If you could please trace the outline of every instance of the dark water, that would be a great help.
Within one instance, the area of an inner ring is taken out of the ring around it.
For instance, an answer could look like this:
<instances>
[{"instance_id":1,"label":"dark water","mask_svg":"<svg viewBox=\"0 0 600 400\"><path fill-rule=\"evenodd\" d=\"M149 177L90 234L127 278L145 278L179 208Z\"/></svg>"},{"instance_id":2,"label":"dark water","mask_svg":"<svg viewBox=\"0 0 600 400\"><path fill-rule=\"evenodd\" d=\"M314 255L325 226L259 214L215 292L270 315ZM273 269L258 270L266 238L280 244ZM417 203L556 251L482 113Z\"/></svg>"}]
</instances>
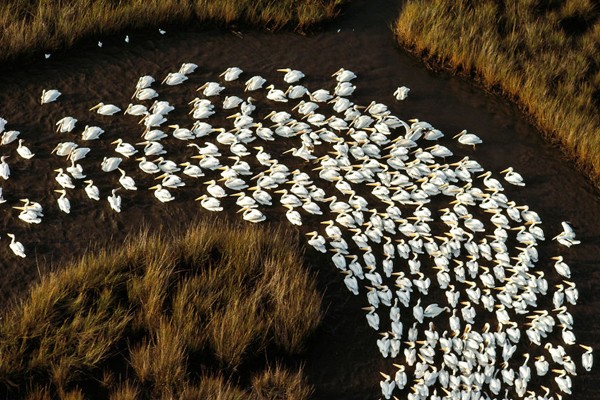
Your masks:
<instances>
[{"instance_id":1,"label":"dark water","mask_svg":"<svg viewBox=\"0 0 600 400\"><path fill-rule=\"evenodd\" d=\"M28 197L45 205L54 204L56 196L53 169L66 166L65 160L48 155L55 143L72 139L73 135L53 133L55 120L70 114L79 119L77 133L87 124L102 126L106 131L104 139L123 138L130 142L138 141L137 117L126 116L127 124L86 111L100 100L126 107L139 75L149 74L159 79L178 68L182 62L196 62L200 67L190 78L190 84L179 87L158 87L159 92L181 110L194 95L194 89L230 66L240 66L248 76L259 74L270 80L282 79L275 69L289 67L302 70L308 76L303 83L309 88L332 87L330 75L342 66L359 75L353 101L362 105L374 100L388 104L394 114L405 120L415 118L427 121L450 136L464 129L480 136L485 142L474 150L462 147L460 151L476 159L487 169L497 173L510 165L522 174L528 185L524 188L506 188L508 197L520 204L527 204L541 215L548 239L560 232L560 221L569 220L583 244L560 252L569 264L580 292L580 303L572 309L578 341L600 349L600 329L598 285L600 279L597 264L600 259L600 203L597 191L556 149L546 143L515 107L460 79L428 71L417 61L395 46L390 27L399 7L395 1L354 1L337 21L326 26L323 32L307 36L288 33L272 34L243 31L241 38L229 32L171 27L163 37L156 32L130 33L131 44L125 45L120 38L104 40L103 49L84 45L67 53L53 56L50 60L10 69L0 76L0 115L9 120L8 129L20 129L27 145L41 155L28 162L16 156L10 158L12 177L2 185L9 202L1 207L15 205L18 198ZM46 206L44 222L39 226L26 226L16 218L16 211L0 213L0 226L15 233L28 249L28 259L17 261L8 248L6 236L2 235L0 250L0 292L4 297L19 296L37 276L86 251L89 245L115 243L144 224L165 226L169 228L183 227L202 212L192 200L198 194L192 191L177 192L177 201L161 206L147 192L132 194L122 192L124 210L120 215L110 211L104 197L102 207L76 207L86 196L81 190L69 195L73 208L72 214L65 218L55 206ZM366 326L363 313L355 311L365 305L363 298L348 298L340 276L323 260L307 250L307 259L319 274L320 287L326 290L327 313L325 323L310 344L304 367L316 389L315 398L363 399L379 397L378 371L389 365L376 350L374 333ZM598 368L587 374L581 369L573 381L576 399L600 399ZM84 144L94 150L80 163L88 170L94 169L114 146L105 141ZM63 94L59 101L40 108L39 96L43 88L58 88ZM102 189L117 188L117 175L89 174ZM400 84L412 88L405 102L394 101L392 94ZM122 166L132 172L136 163L129 159ZM171 123L184 115L174 114ZM277 155L277 147L270 152Z\"/></svg>"}]
</instances>

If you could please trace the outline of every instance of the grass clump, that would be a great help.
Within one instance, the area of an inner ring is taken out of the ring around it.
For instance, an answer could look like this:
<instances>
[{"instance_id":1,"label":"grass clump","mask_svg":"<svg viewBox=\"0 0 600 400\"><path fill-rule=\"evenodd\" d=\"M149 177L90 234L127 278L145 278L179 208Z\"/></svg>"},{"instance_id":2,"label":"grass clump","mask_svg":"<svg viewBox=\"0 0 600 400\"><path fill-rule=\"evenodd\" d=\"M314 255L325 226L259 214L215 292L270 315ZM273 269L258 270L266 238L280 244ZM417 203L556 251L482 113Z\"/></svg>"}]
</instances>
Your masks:
<instances>
[{"instance_id":1,"label":"grass clump","mask_svg":"<svg viewBox=\"0 0 600 400\"><path fill-rule=\"evenodd\" d=\"M503 92L518 103L550 139L561 144L566 153L599 184L600 177L600 8L596 2L589 0L549 1L535 0L517 0L509 2L493 0L407 0L395 25L395 33L399 43L427 60L430 65L446 68L478 78L489 89Z\"/></svg>"},{"instance_id":2,"label":"grass clump","mask_svg":"<svg viewBox=\"0 0 600 400\"><path fill-rule=\"evenodd\" d=\"M289 245L295 241L287 232L254 227L238 227L209 220L172 239L146 231L128 240L120 249L100 251L43 278L26 299L5 312L0 322L0 395L9 398L37 399L54 398L93 398L128 399L210 398L215 399L256 398L255 382L242 383L246 376L273 376L274 386L286 376L296 383L288 399L306 398L312 389L303 382L302 372L279 367L262 371L260 365L277 354L284 356L299 353L307 337L321 321L321 297L310 274L303 268L299 248Z\"/></svg>"},{"instance_id":3,"label":"grass clump","mask_svg":"<svg viewBox=\"0 0 600 400\"><path fill-rule=\"evenodd\" d=\"M340 5L344 0L155 0L61 0L8 0L0 6L0 46L0 63L17 57L43 51L48 52L70 47L80 39L115 34L124 30L178 23L208 22L228 25L239 22L274 30L289 26L297 30L303 30L311 26L336 16Z\"/></svg>"}]
</instances>

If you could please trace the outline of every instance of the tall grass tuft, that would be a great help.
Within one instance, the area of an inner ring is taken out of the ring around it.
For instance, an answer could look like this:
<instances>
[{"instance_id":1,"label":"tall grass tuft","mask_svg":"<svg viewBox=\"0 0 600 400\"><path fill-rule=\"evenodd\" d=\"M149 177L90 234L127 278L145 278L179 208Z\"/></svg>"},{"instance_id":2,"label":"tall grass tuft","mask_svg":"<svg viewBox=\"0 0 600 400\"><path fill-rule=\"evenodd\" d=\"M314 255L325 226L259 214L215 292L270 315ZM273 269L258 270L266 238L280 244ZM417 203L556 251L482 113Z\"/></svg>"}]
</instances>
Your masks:
<instances>
[{"instance_id":1,"label":"tall grass tuft","mask_svg":"<svg viewBox=\"0 0 600 400\"><path fill-rule=\"evenodd\" d=\"M129 29L133 29L178 23L201 23L212 22L227 25L238 22L250 24L274 30L289 26L294 29L302 30L336 16L339 10L339 5L346 0L199 0L131 0L121 1L99 0L8 0L0 5L0 46L0 62L12 60L17 57L43 51L48 52L70 47L79 40L87 38L113 34Z\"/></svg>"},{"instance_id":2,"label":"tall grass tuft","mask_svg":"<svg viewBox=\"0 0 600 400\"><path fill-rule=\"evenodd\" d=\"M269 367L264 371L256 375L252 378L252 392L256 400L305 400L309 398L312 393L312 388L306 383L302 373L302 369L292 372L278 365L274 367Z\"/></svg>"},{"instance_id":3,"label":"tall grass tuft","mask_svg":"<svg viewBox=\"0 0 600 400\"><path fill-rule=\"evenodd\" d=\"M299 248L292 245L294 238L286 231L228 225L210 220L173 237L145 232L131 238L118 249L100 251L43 278L30 292L29 297L5 313L0 321L0 395L9 398L41 399L56 395L62 398L86 398L97 390L104 390L111 399L146 398L204 398L247 398L250 388L237 387L240 374L261 374L253 370L266 353L294 354L300 351L304 342L321 320L321 299L312 276L303 268ZM282 373L295 374L281 368Z\"/></svg>"},{"instance_id":4,"label":"tall grass tuft","mask_svg":"<svg viewBox=\"0 0 600 400\"><path fill-rule=\"evenodd\" d=\"M400 44L426 59L430 65L449 69L468 75L474 75L488 88L505 93L525 110L548 138L561 144L566 153L600 185L600 52L598 46L600 42L600 7L592 0L571 0L559 2L550 2L538 0L518 0L507 2L491 0L472 1L466 0L407 0L395 26L395 34Z\"/></svg>"}]
</instances>

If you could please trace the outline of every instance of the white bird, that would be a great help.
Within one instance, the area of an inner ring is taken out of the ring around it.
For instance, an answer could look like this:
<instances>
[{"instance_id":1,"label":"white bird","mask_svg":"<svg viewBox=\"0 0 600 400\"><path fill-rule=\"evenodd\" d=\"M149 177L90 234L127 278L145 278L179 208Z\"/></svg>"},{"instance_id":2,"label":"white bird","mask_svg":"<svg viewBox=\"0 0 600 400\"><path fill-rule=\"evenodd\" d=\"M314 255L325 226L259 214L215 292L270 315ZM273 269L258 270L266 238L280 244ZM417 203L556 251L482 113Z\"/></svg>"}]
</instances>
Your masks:
<instances>
[{"instance_id":1,"label":"white bird","mask_svg":"<svg viewBox=\"0 0 600 400\"><path fill-rule=\"evenodd\" d=\"M183 63L180 68L178 72L185 75L192 73L198 68L198 65L194 63Z\"/></svg>"},{"instance_id":2,"label":"white bird","mask_svg":"<svg viewBox=\"0 0 600 400\"><path fill-rule=\"evenodd\" d=\"M150 88L145 88L141 89L137 89L132 98L134 97L139 100L141 101L148 100L158 97L160 95L154 89Z\"/></svg>"},{"instance_id":3,"label":"white bird","mask_svg":"<svg viewBox=\"0 0 600 400\"><path fill-rule=\"evenodd\" d=\"M570 279L571 275L570 267L565 263L563 261L563 257L561 256L557 256L555 257L551 257L551 259L556 260L554 267L558 274L568 279Z\"/></svg>"},{"instance_id":4,"label":"white bird","mask_svg":"<svg viewBox=\"0 0 600 400\"><path fill-rule=\"evenodd\" d=\"M554 237L553 240L557 240L561 244L567 247L574 245L580 244L580 240L575 240L575 233L571 226L570 226L568 222L565 221L561 222L563 230L560 234Z\"/></svg>"},{"instance_id":5,"label":"white bird","mask_svg":"<svg viewBox=\"0 0 600 400\"><path fill-rule=\"evenodd\" d=\"M10 156L1 156L0 159L0 177L1 177L5 180L9 179L10 175L10 167L8 163L6 163L6 159Z\"/></svg>"},{"instance_id":6,"label":"white bird","mask_svg":"<svg viewBox=\"0 0 600 400\"><path fill-rule=\"evenodd\" d=\"M60 193L61 193L61 195L57 200L58 205L61 211L69 215L71 206L70 207L70 202L68 198L66 198L66 191L63 189L59 190L54 190L55 192Z\"/></svg>"},{"instance_id":7,"label":"white bird","mask_svg":"<svg viewBox=\"0 0 600 400\"><path fill-rule=\"evenodd\" d=\"M508 182L513 185L520 186L525 186L525 183L523 182L523 178L519 173L515 172L514 171L512 167L510 167L500 172L501 174L505 173L504 179Z\"/></svg>"},{"instance_id":8,"label":"white bird","mask_svg":"<svg viewBox=\"0 0 600 400\"><path fill-rule=\"evenodd\" d=\"M97 113L103 115L109 116L113 115L117 113L122 110L120 108L112 104L105 104L101 102L88 110L90 111L96 110Z\"/></svg>"},{"instance_id":9,"label":"white bird","mask_svg":"<svg viewBox=\"0 0 600 400\"><path fill-rule=\"evenodd\" d=\"M136 89L139 90L152 86L150 85L155 82L155 80L152 76L146 75L139 78L136 84Z\"/></svg>"},{"instance_id":10,"label":"white bird","mask_svg":"<svg viewBox=\"0 0 600 400\"><path fill-rule=\"evenodd\" d=\"M587 371L591 371L593 364L593 350L590 346L580 345L586 352L582 354L582 364L583 368Z\"/></svg>"},{"instance_id":11,"label":"white bird","mask_svg":"<svg viewBox=\"0 0 600 400\"><path fill-rule=\"evenodd\" d=\"M116 170L119 166L122 161L123 160L119 157L109 157L111 158L104 157L103 162L102 160L101 167L102 171L106 172L110 172Z\"/></svg>"},{"instance_id":12,"label":"white bird","mask_svg":"<svg viewBox=\"0 0 600 400\"><path fill-rule=\"evenodd\" d=\"M12 130L11 131L7 131L3 132L2 137L0 140L0 145L4 145L9 144L16 140L20 134L20 131Z\"/></svg>"},{"instance_id":13,"label":"white bird","mask_svg":"<svg viewBox=\"0 0 600 400\"><path fill-rule=\"evenodd\" d=\"M84 189L88 197L93 200L99 201L100 199L99 194L99 190L97 186L93 184L93 180L87 180L83 182L87 184Z\"/></svg>"},{"instance_id":14,"label":"white bird","mask_svg":"<svg viewBox=\"0 0 600 400\"><path fill-rule=\"evenodd\" d=\"M127 114L135 116L139 116L146 115L149 113L146 106L138 104L134 104L136 105L130 103L124 112L124 114Z\"/></svg>"},{"instance_id":15,"label":"white bird","mask_svg":"<svg viewBox=\"0 0 600 400\"><path fill-rule=\"evenodd\" d=\"M169 202L175 199L170 192L159 184L159 185L154 186L149 188L151 190L155 190L154 192L154 196L160 201L164 203Z\"/></svg>"},{"instance_id":16,"label":"white bird","mask_svg":"<svg viewBox=\"0 0 600 400\"><path fill-rule=\"evenodd\" d=\"M337 82L347 82L352 80L356 78L356 74L349 70L343 69L345 68L341 68L333 74L332 73L332 77L336 77Z\"/></svg>"},{"instance_id":17,"label":"white bird","mask_svg":"<svg viewBox=\"0 0 600 400\"><path fill-rule=\"evenodd\" d=\"M107 197L107 199L111 208L115 211L119 213L121 212L121 196L117 195L116 192L120 189L118 188L112 190L111 195Z\"/></svg>"},{"instance_id":18,"label":"white bird","mask_svg":"<svg viewBox=\"0 0 600 400\"><path fill-rule=\"evenodd\" d=\"M380 386L382 391L382 395L383 395L385 399L390 399L395 388L395 382L393 379L392 381L390 376L381 372L380 373L385 379L384 381L380 381Z\"/></svg>"},{"instance_id":19,"label":"white bird","mask_svg":"<svg viewBox=\"0 0 600 400\"><path fill-rule=\"evenodd\" d=\"M162 84L166 84L171 86L178 85L182 83L187 80L188 80L188 77L184 74L177 72L173 73L170 73L165 77L161 83Z\"/></svg>"},{"instance_id":20,"label":"white bird","mask_svg":"<svg viewBox=\"0 0 600 400\"><path fill-rule=\"evenodd\" d=\"M100 135L105 132L102 128L95 126L87 126L87 124L82 133L82 140L94 140L99 139Z\"/></svg>"},{"instance_id":21,"label":"white bird","mask_svg":"<svg viewBox=\"0 0 600 400\"><path fill-rule=\"evenodd\" d=\"M166 34L166 30L162 29L159 28L158 30L161 35L162 35Z\"/></svg>"},{"instance_id":22,"label":"white bird","mask_svg":"<svg viewBox=\"0 0 600 400\"><path fill-rule=\"evenodd\" d=\"M232 81L238 79L238 78L243 71L240 68L236 67L228 67L223 73L218 76L223 76L225 81Z\"/></svg>"},{"instance_id":23,"label":"white bird","mask_svg":"<svg viewBox=\"0 0 600 400\"><path fill-rule=\"evenodd\" d=\"M24 258L26 257L25 250L23 244L20 242L16 241L15 236L15 235L11 233L7 233L7 236L11 238L11 242L9 246L13 253L18 256Z\"/></svg>"},{"instance_id":24,"label":"white bird","mask_svg":"<svg viewBox=\"0 0 600 400\"><path fill-rule=\"evenodd\" d=\"M285 68L283 69L277 69L278 72L285 72L284 78L283 78L286 83L294 83L298 81L304 77L305 76L302 72L298 70L294 70L290 68Z\"/></svg>"},{"instance_id":25,"label":"white bird","mask_svg":"<svg viewBox=\"0 0 600 400\"><path fill-rule=\"evenodd\" d=\"M124 140L120 138L110 143L113 144L117 144L115 151L128 158L138 152L138 150L132 145L122 141Z\"/></svg>"},{"instance_id":26,"label":"white bird","mask_svg":"<svg viewBox=\"0 0 600 400\"><path fill-rule=\"evenodd\" d=\"M17 148L17 152L22 158L27 159L31 159L35 154L31 152L31 150L23 144L24 140L23 139L19 139L19 144Z\"/></svg>"},{"instance_id":27,"label":"white bird","mask_svg":"<svg viewBox=\"0 0 600 400\"><path fill-rule=\"evenodd\" d=\"M464 130L459 133L452 138L458 138L458 142L465 145L471 145L474 149L477 144L481 144L482 140L477 136L476 135L467 133L467 130Z\"/></svg>"},{"instance_id":28,"label":"white bird","mask_svg":"<svg viewBox=\"0 0 600 400\"><path fill-rule=\"evenodd\" d=\"M70 132L75 128L75 125L77 121L78 120L72 117L68 116L61 119L56 123L57 127L57 132L65 133Z\"/></svg>"},{"instance_id":29,"label":"white bird","mask_svg":"<svg viewBox=\"0 0 600 400\"><path fill-rule=\"evenodd\" d=\"M267 80L260 76L254 76L245 82L245 91L254 91L259 89L263 86L266 81Z\"/></svg>"},{"instance_id":30,"label":"white bird","mask_svg":"<svg viewBox=\"0 0 600 400\"><path fill-rule=\"evenodd\" d=\"M408 87L402 86L400 88L399 86L393 94L395 96L396 100L401 101L406 99L410 90Z\"/></svg>"},{"instance_id":31,"label":"white bird","mask_svg":"<svg viewBox=\"0 0 600 400\"><path fill-rule=\"evenodd\" d=\"M238 212L243 212L243 219L250 222L255 223L261 222L265 220L266 216L260 211L254 208L251 208L246 206L239 210Z\"/></svg>"},{"instance_id":32,"label":"white bird","mask_svg":"<svg viewBox=\"0 0 600 400\"><path fill-rule=\"evenodd\" d=\"M67 159L71 161L72 161L72 163L76 162L86 157L87 155L91 150L90 148L86 147L80 147L78 148L72 149L69 153Z\"/></svg>"},{"instance_id":33,"label":"white bird","mask_svg":"<svg viewBox=\"0 0 600 400\"><path fill-rule=\"evenodd\" d=\"M222 212L223 208L220 204L220 200L213 197L210 197L206 195L203 195L199 197L194 200L199 201L200 201L202 207L210 211L216 212L221 210Z\"/></svg>"},{"instance_id":34,"label":"white bird","mask_svg":"<svg viewBox=\"0 0 600 400\"><path fill-rule=\"evenodd\" d=\"M44 90L42 91L41 100L41 104L44 104L56 101L56 99L62 94L58 90L52 89L48 90Z\"/></svg>"},{"instance_id":35,"label":"white bird","mask_svg":"<svg viewBox=\"0 0 600 400\"><path fill-rule=\"evenodd\" d=\"M126 175L126 172L120 168L118 168L119 172L121 173L121 177L119 178L119 182L126 190L130 190L133 191L137 190L134 179L131 177Z\"/></svg>"}]
</instances>

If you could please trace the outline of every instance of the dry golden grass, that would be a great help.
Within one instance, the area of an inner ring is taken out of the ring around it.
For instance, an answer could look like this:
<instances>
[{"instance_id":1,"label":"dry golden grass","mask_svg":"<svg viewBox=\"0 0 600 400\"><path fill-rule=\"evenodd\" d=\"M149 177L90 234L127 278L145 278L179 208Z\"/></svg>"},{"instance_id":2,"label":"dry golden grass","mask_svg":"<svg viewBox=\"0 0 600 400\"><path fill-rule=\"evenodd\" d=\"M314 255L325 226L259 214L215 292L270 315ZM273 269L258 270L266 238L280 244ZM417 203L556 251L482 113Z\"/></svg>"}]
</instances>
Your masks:
<instances>
[{"instance_id":1,"label":"dry golden grass","mask_svg":"<svg viewBox=\"0 0 600 400\"><path fill-rule=\"evenodd\" d=\"M403 46L423 57L433 66L447 68L469 75L474 75L489 89L503 92L519 104L550 139L560 143L565 150L596 182L600 184L600 5L590 0L545 1L539 0L517 0L509 2L490 0L473 1L463 0L407 0L395 27L396 37Z\"/></svg>"},{"instance_id":2,"label":"dry golden grass","mask_svg":"<svg viewBox=\"0 0 600 400\"><path fill-rule=\"evenodd\" d=\"M107 0L9 0L0 4L0 49L0 62L41 51L48 52L69 47L81 39L118 33L124 30L178 23L210 22L227 25L237 22L245 23L274 30L289 26L294 29L300 30L336 16L340 5L344 0L181 0L125 0L121 1Z\"/></svg>"},{"instance_id":3,"label":"dry golden grass","mask_svg":"<svg viewBox=\"0 0 600 400\"><path fill-rule=\"evenodd\" d=\"M295 372L292 372L278 365L273 368L270 367L266 370L252 378L252 392L256 400L305 400L309 398L312 393L312 389L305 381L301 369Z\"/></svg>"},{"instance_id":4,"label":"dry golden grass","mask_svg":"<svg viewBox=\"0 0 600 400\"><path fill-rule=\"evenodd\" d=\"M321 319L321 298L316 289L313 277L303 268L299 248L289 245L296 240L284 231L228 225L211 220L201 222L194 228L171 239L146 232L132 238L117 250L102 250L42 279L25 300L6 312L0 321L0 394L12 398L44 399L48 396L75 399L103 390L111 399L152 398L195 398L249 398L251 389L235 386L239 372L261 374L247 369L244 362L257 366L256 360L264 360L263 350L271 349L280 354L293 354L299 352L308 335L317 327ZM273 376L285 376L302 381L301 374L277 368ZM299 399L311 387L297 385Z\"/></svg>"}]
</instances>

